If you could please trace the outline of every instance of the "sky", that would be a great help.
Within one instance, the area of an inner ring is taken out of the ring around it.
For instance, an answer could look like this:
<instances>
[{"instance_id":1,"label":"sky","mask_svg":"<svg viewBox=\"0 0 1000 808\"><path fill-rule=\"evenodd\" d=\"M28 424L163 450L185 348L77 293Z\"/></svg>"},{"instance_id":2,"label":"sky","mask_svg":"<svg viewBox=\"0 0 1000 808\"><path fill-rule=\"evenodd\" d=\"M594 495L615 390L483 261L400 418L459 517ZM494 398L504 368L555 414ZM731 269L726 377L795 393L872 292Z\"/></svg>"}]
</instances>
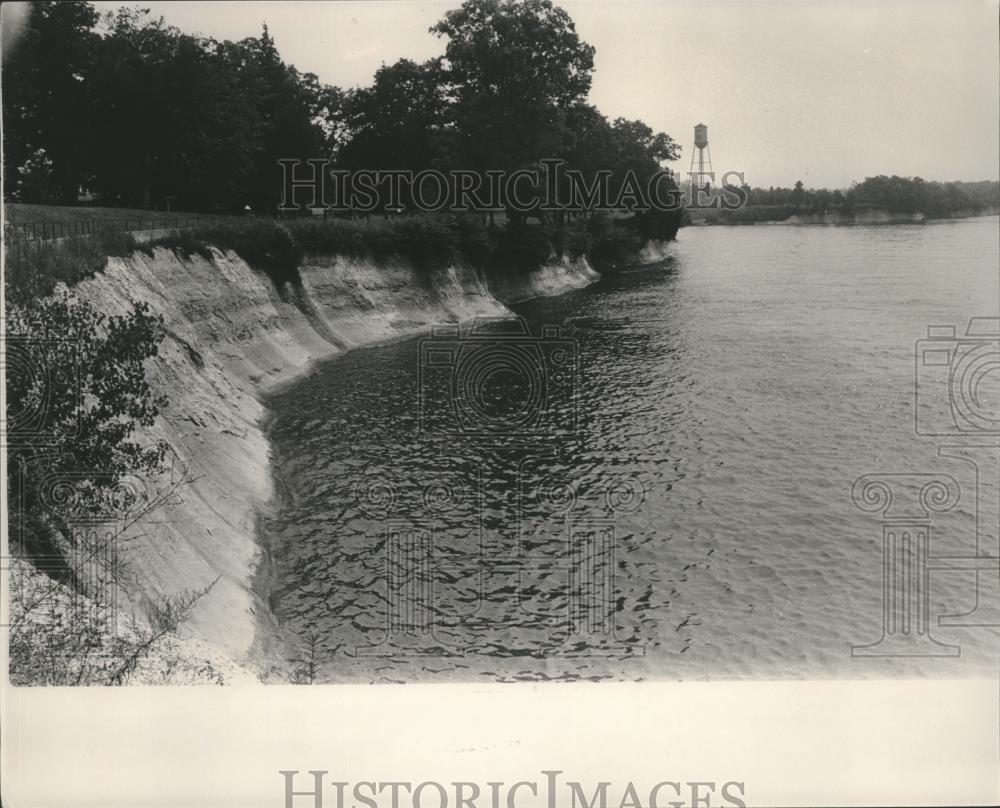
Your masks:
<instances>
[{"instance_id":1,"label":"sky","mask_svg":"<svg viewBox=\"0 0 1000 808\"><path fill-rule=\"evenodd\" d=\"M707 123L714 170L741 171L751 186L789 186L801 179L807 187L842 187L876 174L919 176L929 180L1000 179L1000 57L998 0L847 0L820 2L813 0L556 0L574 19L580 37L597 49L590 101L609 117L639 118L669 134L685 148L675 170L689 170L695 123ZM428 28L459 1L422 2L418 0L266 2L146 2L140 4L184 31L224 39L256 35L265 20L285 61L340 87L367 85L378 67L404 57L420 61L443 53L444 41L428 33ZM121 2L94 4L115 9Z\"/></svg>"}]
</instances>

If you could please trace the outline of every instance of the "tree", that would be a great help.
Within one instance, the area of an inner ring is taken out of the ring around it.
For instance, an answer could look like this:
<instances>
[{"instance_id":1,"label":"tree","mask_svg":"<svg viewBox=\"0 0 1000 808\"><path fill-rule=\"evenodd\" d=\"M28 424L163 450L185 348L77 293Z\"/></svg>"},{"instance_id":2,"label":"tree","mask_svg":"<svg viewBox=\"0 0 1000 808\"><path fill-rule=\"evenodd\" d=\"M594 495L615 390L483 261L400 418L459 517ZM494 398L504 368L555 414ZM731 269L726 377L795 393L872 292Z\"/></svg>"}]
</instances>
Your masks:
<instances>
[{"instance_id":1,"label":"tree","mask_svg":"<svg viewBox=\"0 0 1000 808\"><path fill-rule=\"evenodd\" d=\"M357 90L344 104L350 137L338 154L340 166L353 170L368 168L418 171L431 167L443 157L445 132L442 125L446 112L439 65L435 59L421 65L403 58L391 66L384 65L376 72L372 86Z\"/></svg>"},{"instance_id":2,"label":"tree","mask_svg":"<svg viewBox=\"0 0 1000 808\"><path fill-rule=\"evenodd\" d=\"M432 33L448 37L445 55L447 66L446 77L458 96L490 94L505 100L517 99L529 103L547 101L563 108L583 99L590 90L594 48L581 41L568 14L547 0L467 0L460 8L447 12L442 20L430 29Z\"/></svg>"},{"instance_id":3,"label":"tree","mask_svg":"<svg viewBox=\"0 0 1000 808\"><path fill-rule=\"evenodd\" d=\"M103 204L194 209L234 211L249 203L258 208L273 208L281 196L281 157L313 158L328 155L342 136L343 93L321 84L314 74L302 74L282 61L265 25L260 35L233 44L187 35L141 9L123 8L100 16L89 4L81 2L40 2L33 5L26 29L3 68L5 118L5 180L10 197L26 199L75 203L80 184L93 188ZM52 166L36 158L42 151Z\"/></svg>"},{"instance_id":4,"label":"tree","mask_svg":"<svg viewBox=\"0 0 1000 808\"><path fill-rule=\"evenodd\" d=\"M606 117L593 106L585 103L574 104L567 112L565 121L567 136L562 156L570 166L586 174L591 174L601 169L609 169L609 160L616 151L615 134Z\"/></svg>"},{"instance_id":5,"label":"tree","mask_svg":"<svg viewBox=\"0 0 1000 808\"><path fill-rule=\"evenodd\" d=\"M579 39L570 16L547 0L468 0L458 9L447 12L444 18L429 30L448 39L441 71L456 133L457 160L465 168L510 170L531 166L544 157L554 157L565 143L565 115L570 108L585 99L591 84L594 49Z\"/></svg>"},{"instance_id":6,"label":"tree","mask_svg":"<svg viewBox=\"0 0 1000 808\"><path fill-rule=\"evenodd\" d=\"M56 201L76 202L78 187L86 174L86 155L92 140L93 127L91 74L96 36L92 29L98 15L88 3L72 0L68 2L37 2L32 4L21 36L5 55L2 76L4 115L4 155L5 187L12 190L17 187L18 170L40 150L44 150L52 165L50 183Z\"/></svg>"},{"instance_id":7,"label":"tree","mask_svg":"<svg viewBox=\"0 0 1000 808\"><path fill-rule=\"evenodd\" d=\"M10 525L30 526L23 536L28 553L49 554L53 533L64 526L51 523L54 516L45 506L40 470L47 479L58 478L70 484L76 508L101 513L123 475L159 472L166 450L165 444L138 442L133 436L138 425L151 426L165 401L153 394L145 374L145 361L155 355L163 335L162 318L150 314L147 304L138 304L125 316L107 316L68 293L42 299L27 307L8 306L8 356L13 346L22 356L9 365L20 369L7 375L7 423L22 423L26 413L45 428L20 439L8 449Z\"/></svg>"},{"instance_id":8,"label":"tree","mask_svg":"<svg viewBox=\"0 0 1000 808\"><path fill-rule=\"evenodd\" d=\"M238 175L251 173L249 155L254 151L256 131L248 113L247 101L240 93L233 74L225 70L212 42L188 36L139 10L122 9L104 15L101 23L104 35L97 50L93 74L95 116L98 120L92 153L96 190L104 203L164 207L167 200L178 199L181 207L210 208L221 197L231 196Z\"/></svg>"},{"instance_id":9,"label":"tree","mask_svg":"<svg viewBox=\"0 0 1000 808\"><path fill-rule=\"evenodd\" d=\"M53 162L47 155L44 149L40 148L31 153L23 164L17 167L17 181L12 196L20 202L42 204L51 203L57 201L57 190L53 183L54 166Z\"/></svg>"},{"instance_id":10,"label":"tree","mask_svg":"<svg viewBox=\"0 0 1000 808\"><path fill-rule=\"evenodd\" d=\"M314 74L303 74L283 62L265 24L260 36L247 38L237 43L223 43L222 50L230 66L238 75L239 92L254 100L254 116L258 143L252 157L252 168L244 183L246 199L256 210L274 210L280 201L282 186L282 169L277 160L285 158L305 159L324 156L328 136L320 122L320 116L332 97L323 87Z\"/></svg>"},{"instance_id":11,"label":"tree","mask_svg":"<svg viewBox=\"0 0 1000 808\"><path fill-rule=\"evenodd\" d=\"M660 162L677 160L680 155L680 146L674 142L670 136L662 132L656 133L646 124L639 120L631 120L619 117L613 122L612 127L618 160L622 167L634 170L637 174L644 175L660 168Z\"/></svg>"}]
</instances>

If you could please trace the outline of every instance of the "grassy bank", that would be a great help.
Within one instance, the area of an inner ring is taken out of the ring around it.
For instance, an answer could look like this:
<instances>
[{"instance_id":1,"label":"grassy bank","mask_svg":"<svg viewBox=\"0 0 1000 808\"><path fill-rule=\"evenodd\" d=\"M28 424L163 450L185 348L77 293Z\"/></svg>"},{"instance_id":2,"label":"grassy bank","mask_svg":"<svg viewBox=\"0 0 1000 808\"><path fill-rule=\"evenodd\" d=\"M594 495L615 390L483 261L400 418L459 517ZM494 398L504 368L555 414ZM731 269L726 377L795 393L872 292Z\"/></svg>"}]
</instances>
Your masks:
<instances>
[{"instance_id":1,"label":"grassy bank","mask_svg":"<svg viewBox=\"0 0 1000 808\"><path fill-rule=\"evenodd\" d=\"M132 234L108 228L99 230L91 237L54 241L8 240L5 249L5 290L8 303L24 305L50 294L59 282L71 286L103 269L109 257L129 255L138 247Z\"/></svg>"},{"instance_id":2,"label":"grassy bank","mask_svg":"<svg viewBox=\"0 0 1000 808\"><path fill-rule=\"evenodd\" d=\"M630 258L655 234L643 232L652 228L641 219L612 220L601 216L554 225L512 221L499 228L486 225L477 216L427 215L358 219L337 218L297 218L279 222L250 219L211 222L148 242L148 247L162 246L189 252L205 252L209 245L235 251L253 266L266 269L269 261L280 256L297 260L307 253L373 258L378 262L400 257L423 271L458 260L503 272L531 272L551 260L564 256L573 258L588 257L605 269ZM674 237L676 229L659 235L665 239Z\"/></svg>"},{"instance_id":3,"label":"grassy bank","mask_svg":"<svg viewBox=\"0 0 1000 808\"><path fill-rule=\"evenodd\" d=\"M126 219L147 220L174 219L178 217L189 218L213 218L210 214L159 211L142 209L93 206L68 206L20 203L4 203L4 220L13 224L69 222L108 222Z\"/></svg>"},{"instance_id":4,"label":"grassy bank","mask_svg":"<svg viewBox=\"0 0 1000 808\"><path fill-rule=\"evenodd\" d=\"M104 268L108 256L126 256L139 249L151 253L156 246L187 254L210 255L210 247L235 251L254 268L267 274L277 286L295 281L302 257L307 253L374 258L377 262L399 257L425 272L458 260L499 273L528 273L559 257L586 257L601 271L630 261L648 238L673 238L680 215L657 219L647 215L618 220L598 215L557 225L511 222L502 227L488 227L476 216L418 215L384 219L300 218L278 222L268 219L242 218L223 219L206 217L204 223L140 243L132 234L109 226L88 237L47 241L11 240L7 245L6 280L7 300L20 305L51 293L59 282L70 286Z\"/></svg>"}]
</instances>

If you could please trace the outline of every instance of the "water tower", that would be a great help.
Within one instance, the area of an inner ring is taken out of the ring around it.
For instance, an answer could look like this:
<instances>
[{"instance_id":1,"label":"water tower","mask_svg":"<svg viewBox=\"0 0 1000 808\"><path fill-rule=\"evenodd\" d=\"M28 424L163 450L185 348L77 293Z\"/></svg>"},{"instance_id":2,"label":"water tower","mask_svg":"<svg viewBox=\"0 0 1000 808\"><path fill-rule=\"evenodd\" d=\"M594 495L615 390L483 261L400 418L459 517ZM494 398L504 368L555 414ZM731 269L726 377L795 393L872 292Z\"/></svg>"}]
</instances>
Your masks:
<instances>
[{"instance_id":1,"label":"water tower","mask_svg":"<svg viewBox=\"0 0 1000 808\"><path fill-rule=\"evenodd\" d=\"M697 186L710 189L712 182L712 171L711 158L708 140L707 125L700 123L694 127L695 138L694 143L695 149L692 153L691 169L689 174L692 187Z\"/></svg>"}]
</instances>

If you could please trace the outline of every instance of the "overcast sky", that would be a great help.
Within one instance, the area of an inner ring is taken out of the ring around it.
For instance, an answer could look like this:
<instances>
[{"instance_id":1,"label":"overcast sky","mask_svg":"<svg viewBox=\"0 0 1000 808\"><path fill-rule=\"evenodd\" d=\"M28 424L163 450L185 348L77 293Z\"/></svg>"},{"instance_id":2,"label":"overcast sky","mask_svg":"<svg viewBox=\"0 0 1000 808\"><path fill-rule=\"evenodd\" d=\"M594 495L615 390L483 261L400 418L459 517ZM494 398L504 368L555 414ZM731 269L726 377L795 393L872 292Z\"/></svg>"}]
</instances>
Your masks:
<instances>
[{"instance_id":1,"label":"overcast sky","mask_svg":"<svg viewBox=\"0 0 1000 808\"><path fill-rule=\"evenodd\" d=\"M1000 60L997 0L822 2L783 0L728 2L567 0L559 3L574 18L580 37L597 48L591 100L606 116L640 118L684 144L684 155L676 168L688 170L694 123L707 123L715 170L743 170L750 185L791 185L799 178L809 187L841 187L874 174L916 175L935 180L1000 179ZM231 39L256 34L265 20L284 59L332 84L346 87L367 84L378 66L405 57L420 61L442 52L444 43L426 30L458 2L318 2L145 2L140 3L184 31ZM97 3L114 9L123 3Z\"/></svg>"}]
</instances>

